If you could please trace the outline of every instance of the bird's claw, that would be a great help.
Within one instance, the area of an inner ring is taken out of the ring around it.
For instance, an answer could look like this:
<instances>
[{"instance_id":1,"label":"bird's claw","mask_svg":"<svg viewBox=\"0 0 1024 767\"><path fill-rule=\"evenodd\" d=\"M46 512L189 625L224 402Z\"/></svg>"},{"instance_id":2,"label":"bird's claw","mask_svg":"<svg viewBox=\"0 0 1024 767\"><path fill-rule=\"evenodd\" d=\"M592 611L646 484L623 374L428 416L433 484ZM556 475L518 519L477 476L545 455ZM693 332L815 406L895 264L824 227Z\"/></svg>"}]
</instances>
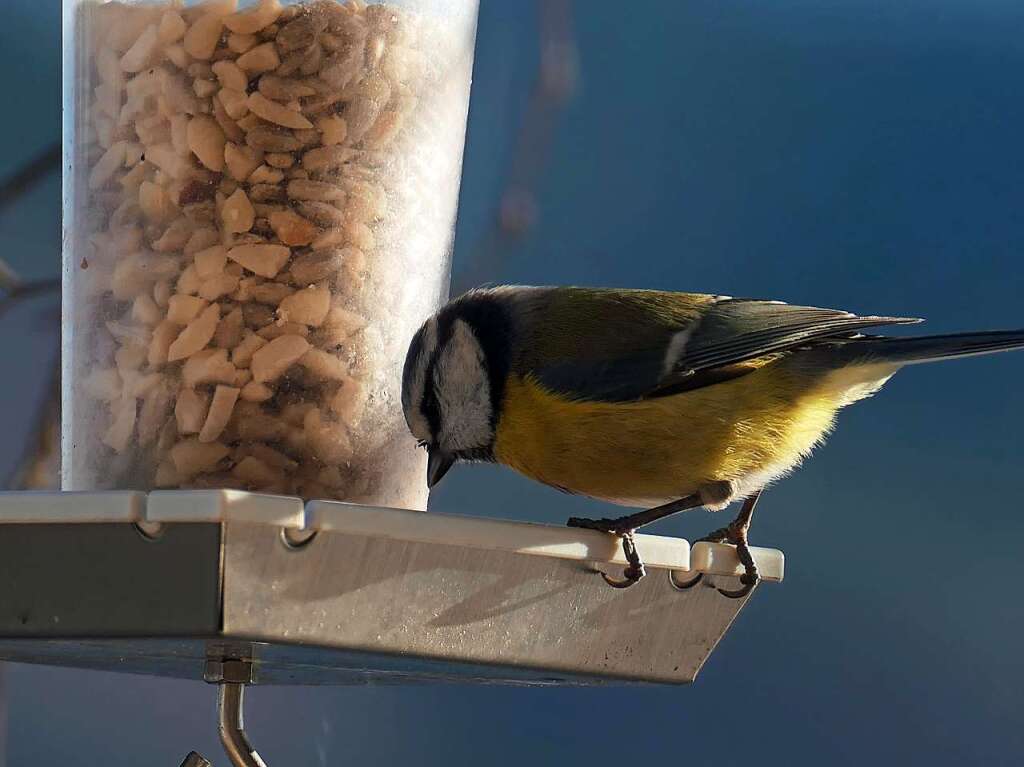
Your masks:
<instances>
[{"instance_id":1,"label":"bird's claw","mask_svg":"<svg viewBox=\"0 0 1024 767\"><path fill-rule=\"evenodd\" d=\"M601 576L609 586L618 589L623 589L631 587L646 575L645 569L642 563L638 567L628 566L623 573L623 578L619 579L614 578L601 571Z\"/></svg>"},{"instance_id":2,"label":"bird's claw","mask_svg":"<svg viewBox=\"0 0 1024 767\"><path fill-rule=\"evenodd\" d=\"M745 572L740 578L741 588L732 590L717 588L717 591L724 596L731 599L739 599L748 596L760 580L759 576L755 573Z\"/></svg>"},{"instance_id":3,"label":"bird's claw","mask_svg":"<svg viewBox=\"0 0 1024 767\"><path fill-rule=\"evenodd\" d=\"M623 526L624 519L592 519L571 517L567 522L567 526L598 531L617 536L621 540L623 552L628 563L621 579L614 578L599 570L602 577L609 586L619 589L628 588L646 576L646 571L643 563L636 549L634 537L634 530Z\"/></svg>"},{"instance_id":4,"label":"bird's claw","mask_svg":"<svg viewBox=\"0 0 1024 767\"><path fill-rule=\"evenodd\" d=\"M681 581L676 576L676 571L672 570L668 570L668 578L671 586L677 590L683 591L691 589L703 581L703 573L697 573L695 577L688 581Z\"/></svg>"}]
</instances>

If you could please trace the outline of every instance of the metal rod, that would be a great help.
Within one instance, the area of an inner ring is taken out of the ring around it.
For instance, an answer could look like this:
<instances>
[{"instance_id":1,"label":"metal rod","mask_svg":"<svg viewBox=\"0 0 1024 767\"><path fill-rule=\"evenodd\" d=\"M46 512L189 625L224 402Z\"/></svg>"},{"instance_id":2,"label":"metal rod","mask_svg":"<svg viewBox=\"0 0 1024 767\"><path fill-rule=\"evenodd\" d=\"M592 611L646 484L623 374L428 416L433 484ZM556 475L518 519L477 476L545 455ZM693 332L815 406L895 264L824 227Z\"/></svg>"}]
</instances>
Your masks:
<instances>
[{"instance_id":1,"label":"metal rod","mask_svg":"<svg viewBox=\"0 0 1024 767\"><path fill-rule=\"evenodd\" d=\"M218 729L222 744L233 765L237 767L268 767L249 742L244 732L243 705L244 684L231 682L221 682L218 691Z\"/></svg>"}]
</instances>

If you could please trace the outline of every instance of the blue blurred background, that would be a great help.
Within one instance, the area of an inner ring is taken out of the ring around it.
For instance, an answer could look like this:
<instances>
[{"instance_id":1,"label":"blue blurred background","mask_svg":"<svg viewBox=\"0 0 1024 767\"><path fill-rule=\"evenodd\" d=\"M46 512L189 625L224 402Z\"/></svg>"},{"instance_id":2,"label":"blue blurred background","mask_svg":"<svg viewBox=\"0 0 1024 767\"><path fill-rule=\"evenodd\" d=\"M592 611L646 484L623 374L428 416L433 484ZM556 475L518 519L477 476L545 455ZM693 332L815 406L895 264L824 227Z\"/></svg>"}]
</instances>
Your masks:
<instances>
[{"instance_id":1,"label":"blue blurred background","mask_svg":"<svg viewBox=\"0 0 1024 767\"><path fill-rule=\"evenodd\" d=\"M573 7L580 81L557 123L536 191L535 224L502 253L486 280L651 287L724 293L929 318L929 331L1024 326L1024 214L1024 4L1010 0L788 0L760 4L723 0L635 3L589 0ZM466 686L332 689L255 689L249 697L247 725L269 764L616 764L671 760L695 764L1019 764L1024 743L1024 601L1020 596L1024 522L1019 497L1024 355L1006 355L905 371L876 398L845 413L828 447L763 498L753 530L754 542L787 552L787 582L759 590L691 688L511 689ZM10 665L8 764L175 765L193 747L224 763L215 738L213 690L203 684ZM455 260L457 280L468 278L495 215L539 63L536 5L483 0ZM57 0L6 0L0 60L6 79L0 176L59 136L59 10ZM0 461L13 461L53 359L52 302L25 303L0 325L5 367ZM454 471L431 501L438 510L557 522L572 514L601 514L595 504L540 488L497 468L471 467ZM58 273L60 180L54 174L0 216L1 252L27 277ZM701 512L663 523L657 531L697 538L722 521Z\"/></svg>"}]
</instances>

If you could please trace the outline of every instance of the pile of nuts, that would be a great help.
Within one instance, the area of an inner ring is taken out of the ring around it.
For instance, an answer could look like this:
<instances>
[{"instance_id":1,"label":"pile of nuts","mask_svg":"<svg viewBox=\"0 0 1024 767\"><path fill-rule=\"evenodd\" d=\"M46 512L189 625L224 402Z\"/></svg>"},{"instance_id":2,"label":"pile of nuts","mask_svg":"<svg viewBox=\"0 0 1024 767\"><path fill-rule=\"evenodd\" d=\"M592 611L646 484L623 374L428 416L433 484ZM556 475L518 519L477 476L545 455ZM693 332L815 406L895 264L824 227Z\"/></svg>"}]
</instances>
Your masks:
<instances>
[{"instance_id":1,"label":"pile of nuts","mask_svg":"<svg viewBox=\"0 0 1024 767\"><path fill-rule=\"evenodd\" d=\"M88 8L93 86L83 107L88 121L77 150L88 167L90 249L78 274L104 321L96 333L84 390L105 409L99 437L108 452L121 457L122 485L170 488L225 487L321 498L359 498L373 481L370 428L362 428L375 397L365 367L371 335L364 301L373 273L376 226L388 215L388 178L379 170L416 107L417 62L413 17L390 6L320 0L287 6L268 0L238 11L235 0L213 0L197 6L109 3Z\"/></svg>"}]
</instances>

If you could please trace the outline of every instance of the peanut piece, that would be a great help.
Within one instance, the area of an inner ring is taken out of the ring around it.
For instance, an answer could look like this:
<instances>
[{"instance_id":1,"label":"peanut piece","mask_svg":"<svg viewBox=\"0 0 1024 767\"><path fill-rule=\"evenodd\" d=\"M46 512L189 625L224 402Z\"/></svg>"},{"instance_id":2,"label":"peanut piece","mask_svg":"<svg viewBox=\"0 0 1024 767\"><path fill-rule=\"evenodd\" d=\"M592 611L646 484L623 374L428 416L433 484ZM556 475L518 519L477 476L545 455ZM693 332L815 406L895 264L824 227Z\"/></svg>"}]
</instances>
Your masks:
<instances>
[{"instance_id":1,"label":"peanut piece","mask_svg":"<svg viewBox=\"0 0 1024 767\"><path fill-rule=\"evenodd\" d=\"M125 451L135 428L137 412L137 400L133 397L122 400L112 411L114 419L102 438L103 443L120 453Z\"/></svg>"},{"instance_id":2,"label":"peanut piece","mask_svg":"<svg viewBox=\"0 0 1024 767\"><path fill-rule=\"evenodd\" d=\"M180 15L172 9L168 9L162 14L158 29L158 40L161 45L166 46L176 43L183 38L187 29L187 25Z\"/></svg>"},{"instance_id":3,"label":"peanut piece","mask_svg":"<svg viewBox=\"0 0 1024 767\"><path fill-rule=\"evenodd\" d=\"M254 353L252 357L251 366L254 382L263 383L277 379L310 348L309 344L302 336L292 335L285 335L274 339Z\"/></svg>"},{"instance_id":4,"label":"peanut piece","mask_svg":"<svg viewBox=\"0 0 1024 767\"><path fill-rule=\"evenodd\" d=\"M233 233L240 233L249 231L252 227L255 219L255 212L251 203L243 190L239 188L226 200L221 210L221 217L225 231Z\"/></svg>"},{"instance_id":5,"label":"peanut piece","mask_svg":"<svg viewBox=\"0 0 1024 767\"><path fill-rule=\"evenodd\" d=\"M311 223L297 214L289 210L272 212L269 217L270 224L278 238L283 244L291 246L301 246L308 245L315 237L319 230Z\"/></svg>"},{"instance_id":6,"label":"peanut piece","mask_svg":"<svg viewBox=\"0 0 1024 767\"><path fill-rule=\"evenodd\" d=\"M241 390L240 396L244 400L250 402L262 403L272 398L275 392L264 384L253 381L246 384Z\"/></svg>"},{"instance_id":7,"label":"peanut piece","mask_svg":"<svg viewBox=\"0 0 1024 767\"><path fill-rule=\"evenodd\" d=\"M199 312L206 308L208 302L196 296L181 294L177 294L170 297L168 303L167 320L183 327L187 325L197 317Z\"/></svg>"},{"instance_id":8,"label":"peanut piece","mask_svg":"<svg viewBox=\"0 0 1024 767\"><path fill-rule=\"evenodd\" d=\"M273 43L265 43L254 47L239 57L236 62L241 69L247 72L255 74L271 71L277 68L281 63L276 49Z\"/></svg>"},{"instance_id":9,"label":"peanut piece","mask_svg":"<svg viewBox=\"0 0 1024 767\"><path fill-rule=\"evenodd\" d=\"M341 201L345 199L345 191L335 184L325 182L301 179L294 179L288 182L287 190L288 196L294 200L319 201Z\"/></svg>"},{"instance_id":10,"label":"peanut piece","mask_svg":"<svg viewBox=\"0 0 1024 767\"><path fill-rule=\"evenodd\" d=\"M295 322L315 327L321 325L324 321L330 308L330 291L324 286L312 286L295 293L281 300L278 310L278 315L281 320L287 322Z\"/></svg>"},{"instance_id":11,"label":"peanut piece","mask_svg":"<svg viewBox=\"0 0 1024 767\"><path fill-rule=\"evenodd\" d=\"M206 419L199 433L198 440L203 443L213 442L219 438L230 420L231 415L239 394L240 389L230 386L218 385L215 390Z\"/></svg>"},{"instance_id":12,"label":"peanut piece","mask_svg":"<svg viewBox=\"0 0 1024 767\"><path fill-rule=\"evenodd\" d=\"M196 20L184 35L183 44L185 51L195 59L208 60L212 57L220 38L223 26L223 20L221 16L211 13Z\"/></svg>"},{"instance_id":13,"label":"peanut piece","mask_svg":"<svg viewBox=\"0 0 1024 767\"><path fill-rule=\"evenodd\" d=\"M258 4L246 10L239 11L224 18L224 25L232 32L238 34L252 34L258 32L276 21L282 10L279 0L261 0Z\"/></svg>"},{"instance_id":14,"label":"peanut piece","mask_svg":"<svg viewBox=\"0 0 1024 767\"><path fill-rule=\"evenodd\" d=\"M266 340L251 331L247 329L243 331L243 337L239 344L232 350L232 361L235 366L242 368L248 367L251 361L254 352L267 344Z\"/></svg>"},{"instance_id":15,"label":"peanut piece","mask_svg":"<svg viewBox=\"0 0 1024 767\"><path fill-rule=\"evenodd\" d=\"M244 321L241 309L236 307L223 317L221 319L214 337L214 342L217 347L225 349L232 349L240 344L244 328Z\"/></svg>"},{"instance_id":16,"label":"peanut piece","mask_svg":"<svg viewBox=\"0 0 1024 767\"><path fill-rule=\"evenodd\" d=\"M238 263L244 268L261 276L269 278L274 278L290 257L290 249L286 246L255 244L232 247L228 252L228 258Z\"/></svg>"},{"instance_id":17,"label":"peanut piece","mask_svg":"<svg viewBox=\"0 0 1024 767\"><path fill-rule=\"evenodd\" d=\"M168 361L172 362L189 357L201 350L209 343L215 333L219 318L219 306L212 304L202 311L200 315L189 323L171 345L168 354Z\"/></svg>"},{"instance_id":18,"label":"peanut piece","mask_svg":"<svg viewBox=\"0 0 1024 767\"><path fill-rule=\"evenodd\" d=\"M299 359L299 364L308 370L314 375L322 379L334 381L345 381L348 377L348 366L338 357L318 349L311 348Z\"/></svg>"},{"instance_id":19,"label":"peanut piece","mask_svg":"<svg viewBox=\"0 0 1024 767\"><path fill-rule=\"evenodd\" d=\"M120 66L123 71L130 73L137 73L143 70L150 62L157 48L158 40L158 29L156 25L152 24L146 28L122 57L120 61Z\"/></svg>"},{"instance_id":20,"label":"peanut piece","mask_svg":"<svg viewBox=\"0 0 1024 767\"><path fill-rule=\"evenodd\" d=\"M259 41L255 34L241 34L233 33L228 36L227 42L229 50L237 54L242 54L249 50Z\"/></svg>"},{"instance_id":21,"label":"peanut piece","mask_svg":"<svg viewBox=\"0 0 1024 767\"><path fill-rule=\"evenodd\" d=\"M244 90L240 91L224 87L218 92L217 99L220 103L228 117L233 120L239 121L248 115L248 101L246 96ZM239 124L238 128L243 128Z\"/></svg>"},{"instance_id":22,"label":"peanut piece","mask_svg":"<svg viewBox=\"0 0 1024 767\"><path fill-rule=\"evenodd\" d=\"M202 443L197 439L192 438L178 443L170 450L170 457L179 476L183 478L191 478L198 474L212 471L230 452L228 447L218 442Z\"/></svg>"},{"instance_id":23,"label":"peanut piece","mask_svg":"<svg viewBox=\"0 0 1024 767\"><path fill-rule=\"evenodd\" d=\"M299 112L290 109L268 99L257 91L252 93L248 96L247 105L249 111L263 119L281 126L296 129L309 129L314 126Z\"/></svg>"},{"instance_id":24,"label":"peanut piece","mask_svg":"<svg viewBox=\"0 0 1024 767\"><path fill-rule=\"evenodd\" d=\"M154 328L148 352L148 362L151 367L159 367L167 362L168 350L180 331L180 326L168 320L164 320Z\"/></svg>"},{"instance_id":25,"label":"peanut piece","mask_svg":"<svg viewBox=\"0 0 1024 767\"><path fill-rule=\"evenodd\" d=\"M205 280L223 273L227 260L227 249L220 245L215 245L199 252L194 255L195 266L195 270L200 279Z\"/></svg>"},{"instance_id":26,"label":"peanut piece","mask_svg":"<svg viewBox=\"0 0 1024 767\"><path fill-rule=\"evenodd\" d=\"M204 383L220 383L233 384L237 370L227 359L227 351L223 349L206 349L191 356L182 367L182 379L186 386L192 388Z\"/></svg>"},{"instance_id":27,"label":"peanut piece","mask_svg":"<svg viewBox=\"0 0 1024 767\"><path fill-rule=\"evenodd\" d=\"M244 182L260 164L258 155L247 146L242 146L232 143L226 143L224 150L224 157L227 168L232 178L239 182Z\"/></svg>"},{"instance_id":28,"label":"peanut piece","mask_svg":"<svg viewBox=\"0 0 1024 767\"><path fill-rule=\"evenodd\" d=\"M224 132L220 126L213 118L206 116L196 116L189 121L187 131L189 149L202 163L206 167L213 171L218 172L223 170L225 163L225 153L226 138Z\"/></svg>"},{"instance_id":29,"label":"peanut piece","mask_svg":"<svg viewBox=\"0 0 1024 767\"><path fill-rule=\"evenodd\" d=\"M188 388L179 390L175 407L175 416L178 432L182 434L191 434L198 433L206 420L210 402L210 395Z\"/></svg>"},{"instance_id":30,"label":"peanut piece","mask_svg":"<svg viewBox=\"0 0 1024 767\"><path fill-rule=\"evenodd\" d=\"M325 146L331 146L344 143L347 133L347 125L344 119L337 115L321 117L315 125L322 135L321 143Z\"/></svg>"}]
</instances>

